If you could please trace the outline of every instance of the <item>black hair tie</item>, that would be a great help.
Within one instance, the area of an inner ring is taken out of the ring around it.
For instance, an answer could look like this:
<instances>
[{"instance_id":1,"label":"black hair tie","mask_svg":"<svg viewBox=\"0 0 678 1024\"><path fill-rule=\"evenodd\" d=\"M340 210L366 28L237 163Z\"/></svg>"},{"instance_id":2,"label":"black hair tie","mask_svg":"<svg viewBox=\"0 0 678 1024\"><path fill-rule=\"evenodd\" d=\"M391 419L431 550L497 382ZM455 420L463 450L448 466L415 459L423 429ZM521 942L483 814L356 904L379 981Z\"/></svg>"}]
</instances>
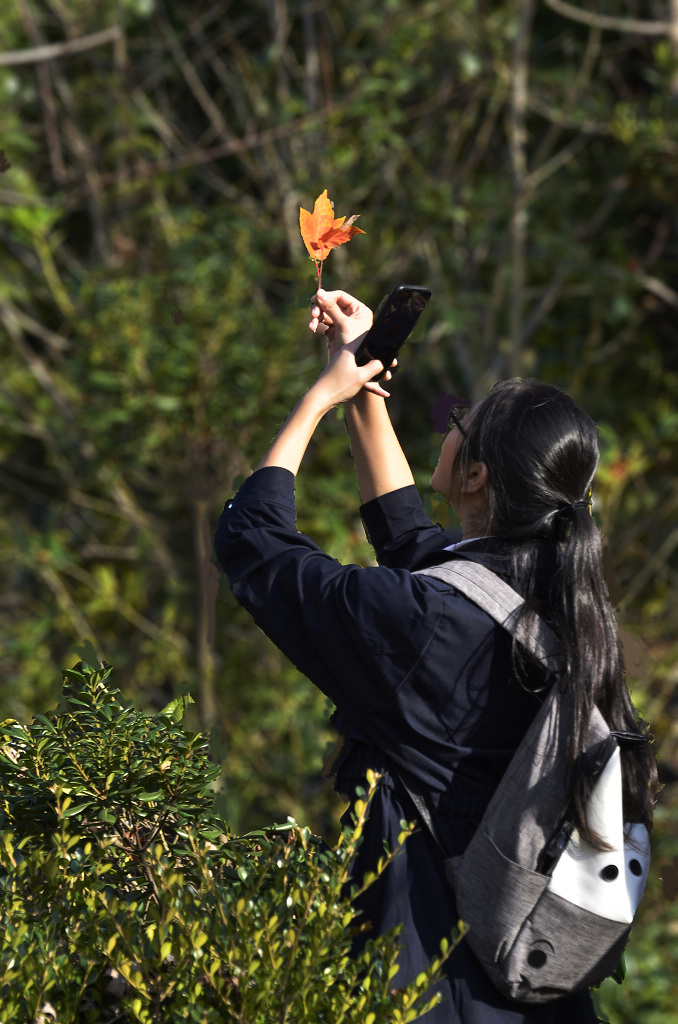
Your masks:
<instances>
[{"instance_id":1,"label":"black hair tie","mask_svg":"<svg viewBox=\"0 0 678 1024\"><path fill-rule=\"evenodd\" d=\"M556 511L556 515L561 515L573 513L580 508L589 509L591 505L591 499L589 498L561 504Z\"/></svg>"}]
</instances>

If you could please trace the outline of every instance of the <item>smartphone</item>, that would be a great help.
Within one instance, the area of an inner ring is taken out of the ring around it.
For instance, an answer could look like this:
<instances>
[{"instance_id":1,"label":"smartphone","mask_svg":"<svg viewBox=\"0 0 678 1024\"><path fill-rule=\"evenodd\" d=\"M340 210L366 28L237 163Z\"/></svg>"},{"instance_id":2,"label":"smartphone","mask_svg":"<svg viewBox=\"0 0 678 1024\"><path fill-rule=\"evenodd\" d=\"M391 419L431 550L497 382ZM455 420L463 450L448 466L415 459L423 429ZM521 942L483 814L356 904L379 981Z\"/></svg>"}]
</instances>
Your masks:
<instances>
[{"instance_id":1,"label":"smartphone","mask_svg":"<svg viewBox=\"0 0 678 1024\"><path fill-rule=\"evenodd\" d=\"M424 286L401 284L385 297L375 315L373 323L355 354L357 365L364 365L372 359L379 359L387 371L401 347L408 337L428 302L432 292ZM379 379L379 374L374 380Z\"/></svg>"}]
</instances>

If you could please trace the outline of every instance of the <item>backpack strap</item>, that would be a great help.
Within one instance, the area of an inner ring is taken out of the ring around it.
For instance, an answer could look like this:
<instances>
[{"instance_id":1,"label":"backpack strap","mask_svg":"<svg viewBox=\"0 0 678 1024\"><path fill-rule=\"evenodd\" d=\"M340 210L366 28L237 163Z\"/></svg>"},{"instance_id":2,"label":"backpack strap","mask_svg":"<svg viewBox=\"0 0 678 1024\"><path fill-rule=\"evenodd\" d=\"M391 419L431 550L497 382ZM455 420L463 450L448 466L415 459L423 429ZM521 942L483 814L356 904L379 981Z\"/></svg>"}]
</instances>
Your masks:
<instances>
[{"instance_id":1,"label":"backpack strap","mask_svg":"<svg viewBox=\"0 0 678 1024\"><path fill-rule=\"evenodd\" d=\"M541 618L530 631L519 619L520 612L525 602L521 596L491 570L480 563L464 560L453 560L443 564L416 571L412 575L428 575L451 585L488 614L530 651L549 673L558 673L564 670L564 662L556 635ZM416 781L406 769L398 768L397 773L420 817L440 849L444 851L428 807Z\"/></svg>"},{"instance_id":2,"label":"backpack strap","mask_svg":"<svg viewBox=\"0 0 678 1024\"><path fill-rule=\"evenodd\" d=\"M556 634L541 618L532 629L528 629L524 622L519 622L520 612L525 602L521 596L491 570L482 564L472 561L454 560L443 564L416 571L413 575L428 575L447 583L462 593L488 614L529 650L548 672L556 674L563 671L565 665Z\"/></svg>"}]
</instances>

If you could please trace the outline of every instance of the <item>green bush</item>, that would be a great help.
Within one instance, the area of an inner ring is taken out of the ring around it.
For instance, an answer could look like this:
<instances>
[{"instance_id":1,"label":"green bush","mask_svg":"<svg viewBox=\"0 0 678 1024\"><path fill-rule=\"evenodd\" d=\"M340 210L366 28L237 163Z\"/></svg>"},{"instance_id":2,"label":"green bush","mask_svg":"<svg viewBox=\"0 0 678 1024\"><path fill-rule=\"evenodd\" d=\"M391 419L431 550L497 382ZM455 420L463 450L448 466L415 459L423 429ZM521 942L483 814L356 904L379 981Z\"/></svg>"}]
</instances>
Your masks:
<instances>
[{"instance_id":1,"label":"green bush","mask_svg":"<svg viewBox=\"0 0 678 1024\"><path fill-rule=\"evenodd\" d=\"M360 923L346 895L349 868L377 780L356 807L355 824L331 849L294 821L236 838L213 810L213 785L221 769L209 762L207 737L185 731L180 722L189 697L178 698L154 716L125 705L108 683L111 668L82 665L65 673L62 701L54 712L36 716L28 727L10 719L0 726L0 1014L2 1024L173 1022L261 1024L325 1021L334 1024L382 1024L414 1021L432 1002L429 988L452 947L445 944L439 959L406 990L393 989L397 965L397 936L390 935L369 943L361 957L349 957L352 936ZM398 853L385 854L380 870ZM405 826L399 842L404 842L411 828Z\"/></svg>"}]
</instances>

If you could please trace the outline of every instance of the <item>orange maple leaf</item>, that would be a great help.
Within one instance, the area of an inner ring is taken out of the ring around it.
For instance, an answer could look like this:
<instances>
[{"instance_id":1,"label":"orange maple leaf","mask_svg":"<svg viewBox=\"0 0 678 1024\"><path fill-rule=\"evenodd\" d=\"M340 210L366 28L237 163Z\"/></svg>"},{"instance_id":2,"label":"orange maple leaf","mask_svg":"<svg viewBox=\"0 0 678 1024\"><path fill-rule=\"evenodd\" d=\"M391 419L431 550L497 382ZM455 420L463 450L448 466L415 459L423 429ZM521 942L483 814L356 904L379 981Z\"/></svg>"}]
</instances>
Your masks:
<instances>
[{"instance_id":1,"label":"orange maple leaf","mask_svg":"<svg viewBox=\"0 0 678 1024\"><path fill-rule=\"evenodd\" d=\"M325 190L315 201L313 213L300 207L300 228L303 241L311 257L315 262L318 275L318 286L320 288L323 262L331 250L347 242L357 233L366 233L354 225L357 215L335 219L332 205Z\"/></svg>"}]
</instances>

